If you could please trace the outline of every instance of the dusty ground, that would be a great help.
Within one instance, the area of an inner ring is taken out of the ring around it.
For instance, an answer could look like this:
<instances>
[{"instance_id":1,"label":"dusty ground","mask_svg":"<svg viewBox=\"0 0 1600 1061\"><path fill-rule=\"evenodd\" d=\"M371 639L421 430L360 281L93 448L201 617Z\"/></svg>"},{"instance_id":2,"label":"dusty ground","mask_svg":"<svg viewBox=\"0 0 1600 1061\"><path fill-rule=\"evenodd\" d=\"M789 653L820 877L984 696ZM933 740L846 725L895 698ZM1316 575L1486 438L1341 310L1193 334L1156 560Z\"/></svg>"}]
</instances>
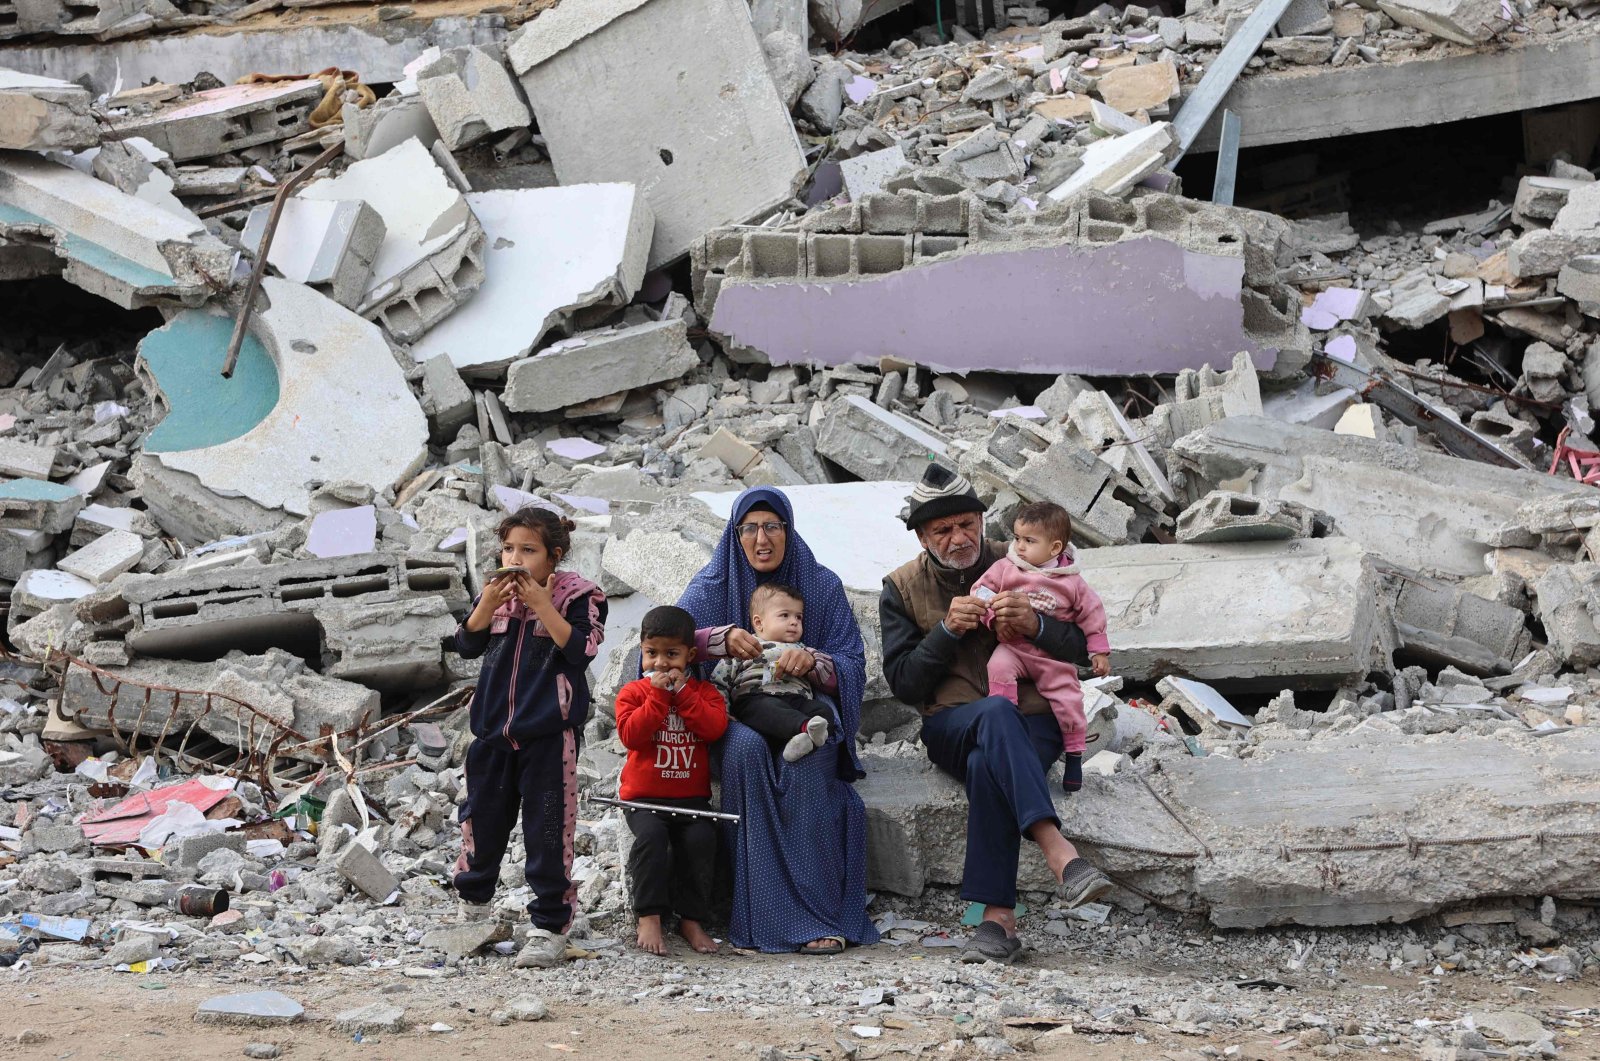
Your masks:
<instances>
[{"instance_id":1,"label":"dusty ground","mask_svg":"<svg viewBox=\"0 0 1600 1061\"><path fill-rule=\"evenodd\" d=\"M277 1043L285 1058L333 1060L457 1056L476 1058L583 1056L631 1061L757 1057L771 1045L793 1058L970 1057L976 1052L962 1038L958 1018L915 1015L889 1020L876 1040L854 1038L850 1025L879 1022L847 1007L795 1005L785 1012L734 1013L716 1004L716 995L694 998L696 976L754 981L816 975L821 964L847 994L861 983L896 983L911 991L921 982L975 986L1026 983L1030 968L1065 970L1089 999L1114 986L1122 1012L1191 992L1198 998L1241 974L1198 961L1183 966L1135 961L1094 966L1071 954L1037 955L1010 971L957 965L944 955L914 956L880 947L807 962L780 956L727 955L707 958L679 956L643 973L631 962L612 962L619 976L636 976L639 999L618 996L616 980L605 993L574 981L569 970L525 973L496 960L467 966L464 974L440 980L408 978L399 966L294 974L233 968L197 969L142 975L60 966L0 972L10 1009L0 1037L0 1057L134 1061L242 1057L246 1043ZM1306 982L1269 997L1285 1019L1313 1012L1373 1011L1374 1019L1393 1019L1397 1002L1412 1009L1416 1020L1455 1021L1469 1008L1514 1006L1556 1024L1566 1008L1595 1006L1600 994L1594 983L1541 983L1468 975L1398 978L1386 968L1346 966L1340 985L1329 987ZM1012 1043L1036 1056L1085 1059L1238 1057L1314 1057L1292 1034L1224 1026L1190 1035L1133 1016L1118 1035L1084 1025L1093 1021L1081 1006L1061 1014L1075 1029L1008 1028ZM305 1020L291 1027L239 1028L197 1024L196 1005L213 994L278 989L306 1005ZM376 1000L404 1007L410 1030L355 1039L332 1028L334 1014ZM1561 1058L1600 1060L1600 1025L1588 1014L1555 1038ZM540 1023L495 1024L490 1015L505 999L531 993L548 1001L551 1016ZM1373 1047L1342 1046L1340 1055L1415 1057L1414 1047L1397 1044ZM42 1042L16 1043L25 1028L46 1037ZM452 1031L428 1031L438 1021Z\"/></svg>"}]
</instances>

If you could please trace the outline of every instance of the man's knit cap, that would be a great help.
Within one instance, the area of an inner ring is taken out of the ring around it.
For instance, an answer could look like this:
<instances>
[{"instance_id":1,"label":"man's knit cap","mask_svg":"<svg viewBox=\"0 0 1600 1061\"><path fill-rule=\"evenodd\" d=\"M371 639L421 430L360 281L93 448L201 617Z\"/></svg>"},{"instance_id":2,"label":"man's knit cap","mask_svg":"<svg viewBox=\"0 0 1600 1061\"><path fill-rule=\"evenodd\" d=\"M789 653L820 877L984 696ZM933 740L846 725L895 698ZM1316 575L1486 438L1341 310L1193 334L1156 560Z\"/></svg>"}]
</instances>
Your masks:
<instances>
[{"instance_id":1,"label":"man's knit cap","mask_svg":"<svg viewBox=\"0 0 1600 1061\"><path fill-rule=\"evenodd\" d=\"M930 520L961 513L986 511L971 483L957 472L937 463L930 462L921 480L907 499L907 505L900 515L908 528L914 530Z\"/></svg>"}]
</instances>

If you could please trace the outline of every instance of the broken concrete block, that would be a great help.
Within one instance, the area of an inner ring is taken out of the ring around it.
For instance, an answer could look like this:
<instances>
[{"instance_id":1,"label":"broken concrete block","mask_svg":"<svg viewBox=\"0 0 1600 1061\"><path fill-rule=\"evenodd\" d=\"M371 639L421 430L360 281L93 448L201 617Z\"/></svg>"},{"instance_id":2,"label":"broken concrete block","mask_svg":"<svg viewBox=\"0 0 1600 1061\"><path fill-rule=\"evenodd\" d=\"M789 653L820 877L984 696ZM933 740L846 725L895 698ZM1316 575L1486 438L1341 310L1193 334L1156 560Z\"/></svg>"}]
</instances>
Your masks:
<instances>
[{"instance_id":1,"label":"broken concrete block","mask_svg":"<svg viewBox=\"0 0 1600 1061\"><path fill-rule=\"evenodd\" d=\"M1577 180L1548 177L1526 176L1520 180L1514 203L1514 212L1524 218L1554 219L1566 204L1569 192L1587 182Z\"/></svg>"},{"instance_id":2,"label":"broken concrete block","mask_svg":"<svg viewBox=\"0 0 1600 1061\"><path fill-rule=\"evenodd\" d=\"M1600 584L1600 564L1579 563L1553 566L1534 586L1537 616L1544 627L1551 651L1568 667L1590 667L1600 662L1600 627L1595 623L1600 610L1597 588Z\"/></svg>"},{"instance_id":3,"label":"broken concrete block","mask_svg":"<svg viewBox=\"0 0 1600 1061\"><path fill-rule=\"evenodd\" d=\"M743 0L623 0L617 4L563 4L542 11L508 39L507 54L537 117L557 176L563 185L600 181L629 181L643 189L657 220L648 265L653 269L681 258L703 234L721 225L744 222L773 210L795 193L807 167L784 100L779 96Z\"/></svg>"},{"instance_id":4,"label":"broken concrete block","mask_svg":"<svg viewBox=\"0 0 1600 1061\"><path fill-rule=\"evenodd\" d=\"M1175 459L1193 477L1191 483L1215 485L1248 477L1253 496L1296 501L1331 517L1340 535L1361 543L1366 549L1397 564L1423 572L1472 576L1484 572L1484 560L1502 526L1514 520L1523 502L1558 495L1571 486L1552 477L1278 421L1262 417L1236 416L1217 422L1177 440L1168 456L1170 472Z\"/></svg>"},{"instance_id":5,"label":"broken concrete block","mask_svg":"<svg viewBox=\"0 0 1600 1061\"><path fill-rule=\"evenodd\" d=\"M431 407L428 412L434 439L452 439L459 428L474 418L475 407L473 393L463 380L447 354L440 354L423 361L423 382L426 405Z\"/></svg>"},{"instance_id":6,"label":"broken concrete block","mask_svg":"<svg viewBox=\"0 0 1600 1061\"><path fill-rule=\"evenodd\" d=\"M1082 166L1063 182L1047 192L1049 200L1060 202L1090 191L1097 191L1110 196L1120 196L1171 162L1178 155L1179 145L1169 123L1157 122L1136 132L1098 141L1089 146L1082 157Z\"/></svg>"},{"instance_id":7,"label":"broken concrete block","mask_svg":"<svg viewBox=\"0 0 1600 1061\"><path fill-rule=\"evenodd\" d=\"M430 950L441 951L452 958L465 958L484 948L511 938L512 928L511 923L495 918L465 924L440 927L425 933L421 940L421 946Z\"/></svg>"},{"instance_id":8,"label":"broken concrete block","mask_svg":"<svg viewBox=\"0 0 1600 1061\"><path fill-rule=\"evenodd\" d=\"M1396 580L1398 586L1393 613L1399 648L1406 658L1435 666L1451 666L1476 674L1508 673L1527 653L1531 640L1523 611L1410 571L1400 571Z\"/></svg>"},{"instance_id":9,"label":"broken concrete block","mask_svg":"<svg viewBox=\"0 0 1600 1061\"><path fill-rule=\"evenodd\" d=\"M336 601L343 606L378 605L438 596L448 608L464 607L469 601L455 557L444 554L377 553L329 559L217 568L132 581L119 588L133 623L126 634L131 647L141 655L198 658L221 654L245 644L298 648L327 639L319 615Z\"/></svg>"},{"instance_id":10,"label":"broken concrete block","mask_svg":"<svg viewBox=\"0 0 1600 1061\"><path fill-rule=\"evenodd\" d=\"M377 100L365 109L349 103L344 106L342 116L346 156L358 160L376 157L413 138L430 148L439 140L439 134L421 97L415 94L393 94Z\"/></svg>"},{"instance_id":11,"label":"broken concrete block","mask_svg":"<svg viewBox=\"0 0 1600 1061\"><path fill-rule=\"evenodd\" d=\"M353 163L338 177L313 182L296 194L298 198L321 201L364 201L381 216L386 232L373 262L371 277L356 312L378 321L397 342L412 342L449 315L470 298L484 282L484 232L463 197L421 142L409 139L382 155Z\"/></svg>"},{"instance_id":12,"label":"broken concrete block","mask_svg":"<svg viewBox=\"0 0 1600 1061\"><path fill-rule=\"evenodd\" d=\"M881 408L859 395L847 395L831 403L817 429L817 453L864 480L917 481L933 457L949 460L951 453L950 440L932 430L892 411Z\"/></svg>"},{"instance_id":13,"label":"broken concrete block","mask_svg":"<svg viewBox=\"0 0 1600 1061\"><path fill-rule=\"evenodd\" d=\"M21 478L0 483L0 528L41 531L52 535L70 531L84 504L84 496L70 486L31 478Z\"/></svg>"},{"instance_id":14,"label":"broken concrete block","mask_svg":"<svg viewBox=\"0 0 1600 1061\"><path fill-rule=\"evenodd\" d=\"M1334 30L1334 22L1329 13L1327 0L1292 0L1279 19L1276 27L1279 34L1286 37L1327 34Z\"/></svg>"},{"instance_id":15,"label":"broken concrete block","mask_svg":"<svg viewBox=\"0 0 1600 1061\"><path fill-rule=\"evenodd\" d=\"M1243 734L1253 727L1251 719L1244 715L1216 689L1206 683L1174 675L1160 679L1156 684L1156 688L1176 710L1203 728L1206 722L1238 734Z\"/></svg>"},{"instance_id":16,"label":"broken concrete block","mask_svg":"<svg viewBox=\"0 0 1600 1061\"><path fill-rule=\"evenodd\" d=\"M442 141L452 151L458 151L491 135L528 126L533 120L519 88L504 64L499 49L479 47L451 48L415 73L417 90L427 108Z\"/></svg>"},{"instance_id":17,"label":"broken concrete block","mask_svg":"<svg viewBox=\"0 0 1600 1061\"><path fill-rule=\"evenodd\" d=\"M636 388L680 378L700 363L687 341L687 326L681 318L613 330L580 333L537 355L511 364L503 397L506 409L516 412L549 412Z\"/></svg>"},{"instance_id":18,"label":"broken concrete block","mask_svg":"<svg viewBox=\"0 0 1600 1061\"><path fill-rule=\"evenodd\" d=\"M321 627L324 663L321 669L324 675L384 691L400 692L430 687L447 680L440 642L454 632L457 623L448 600L442 596L424 596L388 602L329 605L316 610L315 617Z\"/></svg>"},{"instance_id":19,"label":"broken concrete block","mask_svg":"<svg viewBox=\"0 0 1600 1061\"><path fill-rule=\"evenodd\" d=\"M1152 63L1115 67L1096 80L1095 89L1105 103L1123 114L1131 114L1140 110L1150 110L1178 97L1180 84L1176 65L1169 61L1157 61Z\"/></svg>"},{"instance_id":20,"label":"broken concrete block","mask_svg":"<svg viewBox=\"0 0 1600 1061\"><path fill-rule=\"evenodd\" d=\"M400 884L398 878L386 868L373 851L360 842L352 842L341 852L335 864L338 873L359 890L375 901L383 903L396 893Z\"/></svg>"},{"instance_id":21,"label":"broken concrete block","mask_svg":"<svg viewBox=\"0 0 1600 1061\"><path fill-rule=\"evenodd\" d=\"M195 542L261 531L310 512L311 483L351 480L382 489L407 480L420 469L427 456L427 420L379 329L310 288L270 276L261 285L269 307L258 314L231 380L218 372L232 328L232 318L210 311L188 311L141 342L138 366L170 408L146 439L132 470L152 514L168 532Z\"/></svg>"},{"instance_id":22,"label":"broken concrete block","mask_svg":"<svg viewBox=\"0 0 1600 1061\"><path fill-rule=\"evenodd\" d=\"M208 298L231 273L235 253L192 218L183 218L125 193L74 168L28 153L9 153L0 159L0 240L15 227L30 250L40 244L61 260L61 278L128 310L167 301L194 304ZM0 248L1 263L12 248Z\"/></svg>"},{"instance_id":23,"label":"broken concrete block","mask_svg":"<svg viewBox=\"0 0 1600 1061\"><path fill-rule=\"evenodd\" d=\"M898 144L890 147L845 159L840 162L840 171L851 202L860 202L865 196L882 191L885 183L909 165L903 147Z\"/></svg>"},{"instance_id":24,"label":"broken concrete block","mask_svg":"<svg viewBox=\"0 0 1600 1061\"><path fill-rule=\"evenodd\" d=\"M123 531L112 531L88 545L69 554L57 564L60 569L97 584L107 583L119 575L134 568L144 558L145 542L139 536Z\"/></svg>"},{"instance_id":25,"label":"broken concrete block","mask_svg":"<svg viewBox=\"0 0 1600 1061\"><path fill-rule=\"evenodd\" d=\"M1551 228L1552 233L1590 244L1600 237L1600 182L1582 182L1579 187L1570 190L1566 203L1557 214ZM1584 252L1594 253L1592 249Z\"/></svg>"},{"instance_id":26,"label":"broken concrete block","mask_svg":"<svg viewBox=\"0 0 1600 1061\"><path fill-rule=\"evenodd\" d=\"M1260 541L1327 537L1332 531L1331 521L1325 515L1296 502L1254 497L1237 492L1215 491L1185 510L1178 518L1177 537L1181 543L1206 543L1236 541Z\"/></svg>"},{"instance_id":27,"label":"broken concrete block","mask_svg":"<svg viewBox=\"0 0 1600 1061\"><path fill-rule=\"evenodd\" d=\"M1600 251L1600 240L1586 242L1560 234L1550 229L1533 229L1518 237L1506 251L1507 267L1516 278L1533 278L1554 275L1572 258L1578 255Z\"/></svg>"},{"instance_id":28,"label":"broken concrete block","mask_svg":"<svg viewBox=\"0 0 1600 1061\"><path fill-rule=\"evenodd\" d=\"M307 80L228 85L179 98L150 112L111 121L111 136L120 139L133 136L144 137L178 161L210 157L300 135L309 130L309 114L326 93L321 81Z\"/></svg>"},{"instance_id":29,"label":"broken concrete block","mask_svg":"<svg viewBox=\"0 0 1600 1061\"><path fill-rule=\"evenodd\" d=\"M1445 40L1468 45L1474 45L1489 40L1510 23L1498 0L1377 0L1376 7L1400 24L1423 30Z\"/></svg>"},{"instance_id":30,"label":"broken concrete block","mask_svg":"<svg viewBox=\"0 0 1600 1061\"><path fill-rule=\"evenodd\" d=\"M72 82L36 76L0 67L0 148L39 151L77 151L99 144L99 132L90 110L90 94L86 89Z\"/></svg>"},{"instance_id":31,"label":"broken concrete block","mask_svg":"<svg viewBox=\"0 0 1600 1061\"><path fill-rule=\"evenodd\" d=\"M512 362L534 350L550 331L569 328L574 314L591 306L624 306L633 298L644 278L654 218L643 196L630 184L585 184L571 186L469 193L466 201L486 232L484 283L469 303L412 344L412 356L420 362L447 355L453 364L470 375L498 375Z\"/></svg>"},{"instance_id":32,"label":"broken concrete block","mask_svg":"<svg viewBox=\"0 0 1600 1061\"><path fill-rule=\"evenodd\" d=\"M279 734L265 719L311 740L326 726L340 734L379 714L379 693L363 686L318 675L297 657L274 647L262 655L248 656L238 653L212 663L142 659L127 667L109 669L110 677L100 677L77 668L68 670L63 691L66 715L81 725L154 737L182 733L192 726L223 742L246 751L265 752ZM146 707L141 687L154 685L187 691L175 700L168 693ZM284 750L279 753L319 762L326 745L319 749ZM234 700L250 705L262 718L238 707ZM121 681L129 684L119 697Z\"/></svg>"},{"instance_id":33,"label":"broken concrete block","mask_svg":"<svg viewBox=\"0 0 1600 1061\"><path fill-rule=\"evenodd\" d=\"M1425 272L1420 271L1398 280L1392 289L1390 306L1383 314L1384 319L1400 328L1410 330L1419 329L1444 317L1450 311L1451 299L1436 289L1433 278Z\"/></svg>"},{"instance_id":34,"label":"broken concrete block","mask_svg":"<svg viewBox=\"0 0 1600 1061\"><path fill-rule=\"evenodd\" d=\"M1133 545L1080 550L1079 559L1085 577L1104 600L1118 674L1132 681L1151 681L1168 674L1185 675L1233 689L1330 688L1365 677L1369 670L1386 667L1386 624L1380 610L1378 576L1361 546L1347 538L1323 538L1292 541L1197 545Z\"/></svg>"},{"instance_id":35,"label":"broken concrete block","mask_svg":"<svg viewBox=\"0 0 1600 1061\"><path fill-rule=\"evenodd\" d=\"M285 202L268 256L269 263L284 278L312 286L347 308L358 309L367 290L375 260L384 241L386 229L383 219L370 205L361 201L316 201L294 197ZM240 240L245 247L259 248L272 207L263 204L252 211Z\"/></svg>"},{"instance_id":36,"label":"broken concrete block","mask_svg":"<svg viewBox=\"0 0 1600 1061\"><path fill-rule=\"evenodd\" d=\"M1557 291L1562 295L1578 303L1580 312L1591 317L1600 317L1600 255L1586 255L1571 259L1561 267L1557 281Z\"/></svg>"},{"instance_id":37,"label":"broken concrete block","mask_svg":"<svg viewBox=\"0 0 1600 1061\"><path fill-rule=\"evenodd\" d=\"M1138 539L1146 525L1132 507L1115 496L1122 477L1082 446L1070 443L1050 431L1013 417L999 423L985 443L967 452L960 461L963 472L986 492L1009 491L1026 501L1051 501L1064 507L1074 520L1074 540L1098 545L1120 544Z\"/></svg>"}]
</instances>

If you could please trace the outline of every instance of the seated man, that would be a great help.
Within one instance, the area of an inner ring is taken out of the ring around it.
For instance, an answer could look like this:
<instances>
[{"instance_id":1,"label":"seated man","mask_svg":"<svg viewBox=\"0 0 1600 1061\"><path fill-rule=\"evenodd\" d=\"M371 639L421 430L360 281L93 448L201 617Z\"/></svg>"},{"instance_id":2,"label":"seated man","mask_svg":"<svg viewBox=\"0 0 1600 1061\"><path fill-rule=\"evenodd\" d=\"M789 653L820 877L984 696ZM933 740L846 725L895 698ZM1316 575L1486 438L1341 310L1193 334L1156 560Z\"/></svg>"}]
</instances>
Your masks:
<instances>
[{"instance_id":1,"label":"seated man","mask_svg":"<svg viewBox=\"0 0 1600 1061\"><path fill-rule=\"evenodd\" d=\"M1075 625L1038 614L1023 593L1003 593L986 601L970 594L975 583L1006 551L1004 544L983 540L983 504L963 476L932 463L909 499L904 521L917 535L924 552L886 577L880 599L884 672L895 697L922 710L922 740L932 763L964 783L970 804L961 897L985 905L983 919L961 960L1011 962L1022 947L1015 930L1016 883L1022 835L1039 844L1058 883L1057 898L1071 908L1108 892L1111 883L1064 838L1047 784L1046 770L1063 752L1062 734L1048 703L1030 684L1021 686L1020 706L987 692L987 664L1000 639L1026 638L1054 659L1088 667L1084 633ZM982 622L992 609L992 626Z\"/></svg>"}]
</instances>

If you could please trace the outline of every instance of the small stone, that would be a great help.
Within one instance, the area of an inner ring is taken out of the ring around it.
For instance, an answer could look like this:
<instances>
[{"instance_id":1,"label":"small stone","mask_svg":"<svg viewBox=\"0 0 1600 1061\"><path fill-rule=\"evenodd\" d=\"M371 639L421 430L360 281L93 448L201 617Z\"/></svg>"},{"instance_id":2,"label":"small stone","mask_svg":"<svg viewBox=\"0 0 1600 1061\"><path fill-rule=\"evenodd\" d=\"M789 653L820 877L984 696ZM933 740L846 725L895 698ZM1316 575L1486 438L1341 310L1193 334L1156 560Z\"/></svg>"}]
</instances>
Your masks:
<instances>
[{"instance_id":1,"label":"small stone","mask_svg":"<svg viewBox=\"0 0 1600 1061\"><path fill-rule=\"evenodd\" d=\"M264 1043L250 1043L245 1046L243 1051L246 1057L263 1061L270 1061L281 1056L281 1048L274 1044Z\"/></svg>"},{"instance_id":2,"label":"small stone","mask_svg":"<svg viewBox=\"0 0 1600 1061\"><path fill-rule=\"evenodd\" d=\"M121 940L113 946L106 956L107 963L113 966L120 965L131 965L158 958L160 954L158 945L152 937L143 933L134 933Z\"/></svg>"},{"instance_id":3,"label":"small stone","mask_svg":"<svg viewBox=\"0 0 1600 1061\"><path fill-rule=\"evenodd\" d=\"M1541 921L1529 918L1524 918L1517 921L1515 926L1517 934L1537 946L1552 946L1560 940L1560 933L1550 926Z\"/></svg>"},{"instance_id":4,"label":"small stone","mask_svg":"<svg viewBox=\"0 0 1600 1061\"><path fill-rule=\"evenodd\" d=\"M521 1022L533 1022L543 1020L548 1016L548 1008L544 1001L534 996L519 996L507 1002L505 1008L508 1015L514 1020Z\"/></svg>"},{"instance_id":5,"label":"small stone","mask_svg":"<svg viewBox=\"0 0 1600 1061\"><path fill-rule=\"evenodd\" d=\"M485 947L511 938L511 927L509 923L496 919L438 928L426 933L420 941L424 948L441 951L453 958L467 957Z\"/></svg>"},{"instance_id":6,"label":"small stone","mask_svg":"<svg viewBox=\"0 0 1600 1061\"><path fill-rule=\"evenodd\" d=\"M24 1045L39 1044L45 1042L50 1038L48 1034L28 1027L17 1034L15 1040L19 1044Z\"/></svg>"},{"instance_id":7,"label":"small stone","mask_svg":"<svg viewBox=\"0 0 1600 1061\"><path fill-rule=\"evenodd\" d=\"M1549 1034L1538 1019L1525 1012L1514 1010L1497 1011L1474 1011L1469 1014L1473 1024L1490 1038L1512 1043L1529 1044L1548 1038Z\"/></svg>"}]
</instances>

